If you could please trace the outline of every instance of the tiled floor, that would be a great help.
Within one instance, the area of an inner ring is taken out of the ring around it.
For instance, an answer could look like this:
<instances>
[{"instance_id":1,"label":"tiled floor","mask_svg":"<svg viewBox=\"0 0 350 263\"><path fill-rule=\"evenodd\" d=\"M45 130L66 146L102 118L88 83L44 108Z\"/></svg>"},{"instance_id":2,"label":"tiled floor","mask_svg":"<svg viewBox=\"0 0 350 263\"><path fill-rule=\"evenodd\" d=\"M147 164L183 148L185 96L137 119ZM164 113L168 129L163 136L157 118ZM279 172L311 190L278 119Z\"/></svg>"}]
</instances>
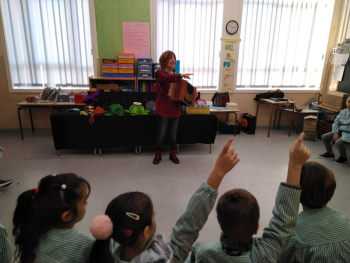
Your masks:
<instances>
[{"instance_id":1,"label":"tiled floor","mask_svg":"<svg viewBox=\"0 0 350 263\"><path fill-rule=\"evenodd\" d=\"M208 145L186 145L180 146L180 165L175 165L167 158L168 150L165 151L162 162L158 165L152 165L153 153L153 148L143 149L142 155L134 155L134 148L120 149L111 149L104 151L102 156L94 156L92 151L61 150L61 156L56 155L50 130L38 130L34 135L29 130L24 133L24 140L22 141L19 133L0 133L0 144L5 150L0 161L0 179L13 179L13 184L0 193L0 221L10 232L12 217L18 195L23 191L36 187L38 182L43 176L54 173L73 172L85 178L90 182L92 190L85 218L76 227L82 230L89 231L89 226L93 217L104 212L105 208L111 199L124 192L137 190L142 191L150 195L154 203L157 225L157 231L162 232L169 238L172 229L177 219L183 212L191 196L197 188L208 176L223 145L230 136L218 134L210 154ZM269 139L265 128L258 128L255 135L239 134L234 139L233 146L238 153L241 161L225 178L219 191L219 195L232 188L245 188L256 196L260 205L261 213L259 237L271 218L276 192L280 182L285 180L286 176L289 146L298 137L294 132L289 138L286 130L273 130ZM350 217L350 193L349 189L350 181L350 168L347 164L343 165L335 165L329 160L321 160L317 158L318 154L323 153L324 149L321 140L313 142L307 141L305 143L312 153L310 160L317 161L327 166L334 172L337 182L337 188L334 196L328 206ZM214 210L198 239L203 242L217 241L220 233Z\"/></svg>"}]
</instances>

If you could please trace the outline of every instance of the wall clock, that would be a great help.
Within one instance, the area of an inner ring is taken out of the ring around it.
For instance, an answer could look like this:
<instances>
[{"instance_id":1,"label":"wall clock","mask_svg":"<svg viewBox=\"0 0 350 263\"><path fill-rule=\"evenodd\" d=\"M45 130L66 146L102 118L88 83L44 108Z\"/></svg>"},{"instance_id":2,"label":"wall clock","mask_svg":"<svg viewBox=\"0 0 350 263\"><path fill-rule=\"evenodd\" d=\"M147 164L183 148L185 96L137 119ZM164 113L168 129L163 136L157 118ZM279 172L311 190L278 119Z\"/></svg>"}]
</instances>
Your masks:
<instances>
[{"instance_id":1,"label":"wall clock","mask_svg":"<svg viewBox=\"0 0 350 263\"><path fill-rule=\"evenodd\" d=\"M232 35L236 33L237 33L237 32L239 28L239 27L238 23L234 20L231 20L227 23L226 28L227 33Z\"/></svg>"}]
</instances>

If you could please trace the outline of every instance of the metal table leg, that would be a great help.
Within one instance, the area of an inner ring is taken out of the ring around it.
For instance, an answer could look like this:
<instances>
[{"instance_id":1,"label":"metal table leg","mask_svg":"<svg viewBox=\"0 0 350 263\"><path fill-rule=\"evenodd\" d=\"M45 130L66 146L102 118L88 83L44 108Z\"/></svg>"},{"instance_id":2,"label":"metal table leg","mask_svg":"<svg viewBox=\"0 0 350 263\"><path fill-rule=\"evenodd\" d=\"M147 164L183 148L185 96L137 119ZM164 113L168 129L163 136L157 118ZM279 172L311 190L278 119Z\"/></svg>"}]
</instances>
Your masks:
<instances>
[{"instance_id":1,"label":"metal table leg","mask_svg":"<svg viewBox=\"0 0 350 263\"><path fill-rule=\"evenodd\" d=\"M294 112L295 104L292 104L292 113L290 125L289 130L289 132L288 136L290 136L291 132L291 130L293 122L294 116Z\"/></svg>"},{"instance_id":2,"label":"metal table leg","mask_svg":"<svg viewBox=\"0 0 350 263\"><path fill-rule=\"evenodd\" d=\"M30 106L29 109L31 123L32 131L34 134L35 131L33 123L32 112Z\"/></svg>"},{"instance_id":3,"label":"metal table leg","mask_svg":"<svg viewBox=\"0 0 350 263\"><path fill-rule=\"evenodd\" d=\"M26 108L22 106L19 106L17 110L18 112L18 116L20 128L21 136L22 140L24 140L23 133L22 125L21 121L21 117L20 112L23 108L24 109Z\"/></svg>"},{"instance_id":4,"label":"metal table leg","mask_svg":"<svg viewBox=\"0 0 350 263\"><path fill-rule=\"evenodd\" d=\"M271 136L270 135L270 131L271 127L272 117L275 106L274 107L271 103L270 107L271 107L270 117L268 131L268 136L267 137Z\"/></svg>"},{"instance_id":5,"label":"metal table leg","mask_svg":"<svg viewBox=\"0 0 350 263\"><path fill-rule=\"evenodd\" d=\"M236 112L231 112L234 113L235 117L234 130L234 136L236 136L236 130L237 120L237 116Z\"/></svg>"}]
</instances>

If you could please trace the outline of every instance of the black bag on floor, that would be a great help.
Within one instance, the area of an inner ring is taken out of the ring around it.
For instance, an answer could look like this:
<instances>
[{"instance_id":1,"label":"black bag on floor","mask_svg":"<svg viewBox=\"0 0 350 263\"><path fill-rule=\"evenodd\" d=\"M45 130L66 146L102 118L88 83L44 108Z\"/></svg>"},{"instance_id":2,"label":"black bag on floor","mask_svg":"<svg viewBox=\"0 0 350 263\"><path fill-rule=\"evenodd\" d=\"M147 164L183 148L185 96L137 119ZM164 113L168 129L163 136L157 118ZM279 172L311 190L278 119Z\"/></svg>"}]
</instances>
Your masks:
<instances>
[{"instance_id":1,"label":"black bag on floor","mask_svg":"<svg viewBox=\"0 0 350 263\"><path fill-rule=\"evenodd\" d=\"M241 123L241 131L242 131L248 134L255 134L256 122L256 117L251 115L247 113L243 113Z\"/></svg>"}]
</instances>

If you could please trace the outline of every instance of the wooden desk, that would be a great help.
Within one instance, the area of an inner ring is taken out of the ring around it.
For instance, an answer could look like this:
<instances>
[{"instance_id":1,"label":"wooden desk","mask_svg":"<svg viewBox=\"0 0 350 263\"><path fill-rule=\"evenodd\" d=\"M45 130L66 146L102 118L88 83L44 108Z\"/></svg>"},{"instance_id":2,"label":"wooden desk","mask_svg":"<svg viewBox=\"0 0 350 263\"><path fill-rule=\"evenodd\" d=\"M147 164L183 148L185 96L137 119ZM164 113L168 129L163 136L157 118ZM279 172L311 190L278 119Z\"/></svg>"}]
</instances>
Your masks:
<instances>
[{"instance_id":1,"label":"wooden desk","mask_svg":"<svg viewBox=\"0 0 350 263\"><path fill-rule=\"evenodd\" d=\"M227 113L227 121L229 117L230 112L231 114L232 112L235 116L234 127L234 136L236 136L236 132L237 116L237 112L241 112L238 110L234 110L224 109L220 110L222 109L210 109L210 112L213 113Z\"/></svg>"},{"instance_id":2,"label":"wooden desk","mask_svg":"<svg viewBox=\"0 0 350 263\"><path fill-rule=\"evenodd\" d=\"M291 100L285 101L276 102L272 100L268 99L261 99L257 102L256 117L256 121L258 117L259 105L262 103L266 103L271 106L270 116L268 130L268 138L270 135L271 124L272 120L273 112L275 111L275 115L275 119L277 113L276 109L288 109L288 108L292 109L292 115L290 123L289 132L288 136L290 136L291 132L291 129L293 121L294 116L295 102Z\"/></svg>"},{"instance_id":3,"label":"wooden desk","mask_svg":"<svg viewBox=\"0 0 350 263\"><path fill-rule=\"evenodd\" d=\"M81 107L86 105L83 103L77 103L77 104L69 102L47 102L39 103L23 101L21 102L16 104L18 107L17 112L18 110L18 116L22 140L24 139L23 135L23 131L20 111L28 108L29 109L32 131L34 134L35 130L32 116L32 112L31 109L34 108L50 108L52 113L58 108L61 107Z\"/></svg>"}]
</instances>

